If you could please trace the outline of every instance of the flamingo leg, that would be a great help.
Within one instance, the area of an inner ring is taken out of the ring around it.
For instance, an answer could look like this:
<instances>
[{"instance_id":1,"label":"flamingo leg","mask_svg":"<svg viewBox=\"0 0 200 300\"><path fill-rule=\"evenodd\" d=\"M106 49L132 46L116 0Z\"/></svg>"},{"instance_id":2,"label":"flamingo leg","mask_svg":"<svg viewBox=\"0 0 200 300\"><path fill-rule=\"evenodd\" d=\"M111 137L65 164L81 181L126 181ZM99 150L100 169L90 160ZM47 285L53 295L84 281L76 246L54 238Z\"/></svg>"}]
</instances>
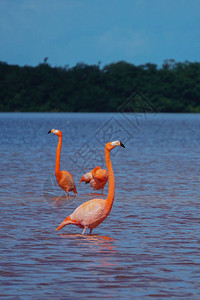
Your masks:
<instances>
[{"instance_id":1,"label":"flamingo leg","mask_svg":"<svg viewBox=\"0 0 200 300\"><path fill-rule=\"evenodd\" d=\"M68 191L65 190L65 194L66 192L65 196L66 198L70 196L69 195Z\"/></svg>"},{"instance_id":2,"label":"flamingo leg","mask_svg":"<svg viewBox=\"0 0 200 300\"><path fill-rule=\"evenodd\" d=\"M82 234L83 235L84 235L87 228L88 227L84 227Z\"/></svg>"},{"instance_id":3,"label":"flamingo leg","mask_svg":"<svg viewBox=\"0 0 200 300\"><path fill-rule=\"evenodd\" d=\"M93 234L92 233L92 230L94 229L90 229L89 235Z\"/></svg>"}]
</instances>

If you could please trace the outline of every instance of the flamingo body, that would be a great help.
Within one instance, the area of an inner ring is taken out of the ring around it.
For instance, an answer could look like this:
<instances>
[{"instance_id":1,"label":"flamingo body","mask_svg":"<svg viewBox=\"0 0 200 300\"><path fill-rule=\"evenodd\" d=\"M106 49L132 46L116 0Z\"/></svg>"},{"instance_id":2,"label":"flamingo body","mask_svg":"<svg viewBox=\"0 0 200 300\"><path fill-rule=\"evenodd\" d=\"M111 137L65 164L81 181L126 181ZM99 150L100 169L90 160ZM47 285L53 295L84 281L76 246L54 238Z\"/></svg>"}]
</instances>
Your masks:
<instances>
[{"instance_id":1,"label":"flamingo body","mask_svg":"<svg viewBox=\"0 0 200 300\"><path fill-rule=\"evenodd\" d=\"M93 187L95 193L95 190L102 190L102 194L103 192L103 190L107 182L108 178L108 174L107 170L103 169L102 170L100 166L98 166L94 168L94 169L87 173L83 175L79 183L83 181L84 181L87 183L91 182L90 183L90 186Z\"/></svg>"},{"instance_id":2,"label":"flamingo body","mask_svg":"<svg viewBox=\"0 0 200 300\"><path fill-rule=\"evenodd\" d=\"M58 185L68 194L71 191L75 192L74 193L74 194L78 194L76 188L74 180L72 175L67 171L61 171L60 168L60 159L62 143L62 131L53 129L48 132L49 133L53 133L57 135L59 139L58 142L56 154L56 155L55 174Z\"/></svg>"},{"instance_id":3,"label":"flamingo body","mask_svg":"<svg viewBox=\"0 0 200 300\"><path fill-rule=\"evenodd\" d=\"M72 175L67 171L60 171L60 172L56 177L58 185L68 194L71 191L75 192L74 193L74 194L78 194L77 193L74 180Z\"/></svg>"},{"instance_id":4,"label":"flamingo body","mask_svg":"<svg viewBox=\"0 0 200 300\"><path fill-rule=\"evenodd\" d=\"M125 148L123 144L119 141L114 141L116 142L111 142L106 144L105 149L105 157L108 171L109 181L109 186L108 195L106 199L93 199L85 202L76 208L73 213L68 216L58 227L56 230L57 231L67 225L72 224L84 229L82 234L84 234L88 227L91 235L92 230L105 220L109 214L111 210L114 199L115 189L115 184L114 175L110 158L110 151L116 146L121 146Z\"/></svg>"},{"instance_id":5,"label":"flamingo body","mask_svg":"<svg viewBox=\"0 0 200 300\"><path fill-rule=\"evenodd\" d=\"M56 230L57 231L62 228L66 225L71 224L73 224L81 228L87 229L88 227L91 231L96 227L101 223L102 223L107 216L108 212L105 206L105 199L92 199L82 204L74 210L74 212L65 219L59 226Z\"/></svg>"}]
</instances>

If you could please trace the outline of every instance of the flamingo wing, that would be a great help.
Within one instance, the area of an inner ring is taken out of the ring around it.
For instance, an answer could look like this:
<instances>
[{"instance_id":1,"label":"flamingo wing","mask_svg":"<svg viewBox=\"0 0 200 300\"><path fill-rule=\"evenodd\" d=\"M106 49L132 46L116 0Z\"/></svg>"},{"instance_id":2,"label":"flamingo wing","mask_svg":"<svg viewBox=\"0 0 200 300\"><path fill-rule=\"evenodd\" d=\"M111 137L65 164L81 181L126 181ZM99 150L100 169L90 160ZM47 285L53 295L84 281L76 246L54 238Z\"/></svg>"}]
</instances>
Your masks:
<instances>
[{"instance_id":1,"label":"flamingo wing","mask_svg":"<svg viewBox=\"0 0 200 300\"><path fill-rule=\"evenodd\" d=\"M75 185L74 180L71 174L67 171L61 171L59 175L59 178L57 179L58 183L62 189L66 191L67 192L74 190Z\"/></svg>"},{"instance_id":2,"label":"flamingo wing","mask_svg":"<svg viewBox=\"0 0 200 300\"><path fill-rule=\"evenodd\" d=\"M104 169L99 169L101 170L97 170L93 175L94 179L101 181L107 181L108 177L108 172Z\"/></svg>"},{"instance_id":3,"label":"flamingo wing","mask_svg":"<svg viewBox=\"0 0 200 300\"><path fill-rule=\"evenodd\" d=\"M100 224L106 217L107 216L105 204L105 200L103 199L93 199L84 203L75 209L75 211L70 215L71 219L85 227L92 228L93 228Z\"/></svg>"}]
</instances>

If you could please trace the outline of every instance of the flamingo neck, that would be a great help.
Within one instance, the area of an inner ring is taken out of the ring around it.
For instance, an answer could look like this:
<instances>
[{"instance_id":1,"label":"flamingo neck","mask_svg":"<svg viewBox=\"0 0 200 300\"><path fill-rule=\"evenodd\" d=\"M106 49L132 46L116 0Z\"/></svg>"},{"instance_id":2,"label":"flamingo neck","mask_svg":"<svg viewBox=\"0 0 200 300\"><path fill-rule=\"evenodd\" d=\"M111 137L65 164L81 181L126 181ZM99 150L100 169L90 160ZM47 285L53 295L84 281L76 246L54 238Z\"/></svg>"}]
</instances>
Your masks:
<instances>
[{"instance_id":1,"label":"flamingo neck","mask_svg":"<svg viewBox=\"0 0 200 300\"><path fill-rule=\"evenodd\" d=\"M106 148L105 151L105 156L106 164L108 172L108 178L109 182L108 195L106 201L106 206L108 210L108 214L111 210L114 199L115 191L115 184L114 173L113 171L111 162L110 157L110 150L109 152Z\"/></svg>"},{"instance_id":2,"label":"flamingo neck","mask_svg":"<svg viewBox=\"0 0 200 300\"><path fill-rule=\"evenodd\" d=\"M61 154L62 140L62 136L59 136L58 145L57 144L56 159L55 170L55 174L56 176L59 175L60 171L60 158Z\"/></svg>"}]
</instances>

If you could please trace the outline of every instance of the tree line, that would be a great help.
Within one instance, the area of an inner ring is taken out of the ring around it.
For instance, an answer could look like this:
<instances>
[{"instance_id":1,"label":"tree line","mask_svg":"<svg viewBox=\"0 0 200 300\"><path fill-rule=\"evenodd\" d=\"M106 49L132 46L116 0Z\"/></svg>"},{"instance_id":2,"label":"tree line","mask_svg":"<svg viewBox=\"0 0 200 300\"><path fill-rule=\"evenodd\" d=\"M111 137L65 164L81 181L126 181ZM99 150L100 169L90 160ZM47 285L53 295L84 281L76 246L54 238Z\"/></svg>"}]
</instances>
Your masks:
<instances>
[{"instance_id":1,"label":"tree line","mask_svg":"<svg viewBox=\"0 0 200 300\"><path fill-rule=\"evenodd\" d=\"M172 60L165 60L162 67L158 68L156 64L148 63L138 66L122 61L106 65L102 68L100 64L94 65L88 65L83 63L79 63L72 67L53 67L48 64L47 60L35 67L27 66L10 65L4 62L0 62L0 112L118 112L123 103L133 94L136 93L142 94L157 112L200 112L200 62L178 62Z\"/></svg>"}]
</instances>

